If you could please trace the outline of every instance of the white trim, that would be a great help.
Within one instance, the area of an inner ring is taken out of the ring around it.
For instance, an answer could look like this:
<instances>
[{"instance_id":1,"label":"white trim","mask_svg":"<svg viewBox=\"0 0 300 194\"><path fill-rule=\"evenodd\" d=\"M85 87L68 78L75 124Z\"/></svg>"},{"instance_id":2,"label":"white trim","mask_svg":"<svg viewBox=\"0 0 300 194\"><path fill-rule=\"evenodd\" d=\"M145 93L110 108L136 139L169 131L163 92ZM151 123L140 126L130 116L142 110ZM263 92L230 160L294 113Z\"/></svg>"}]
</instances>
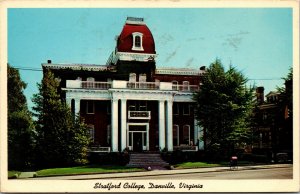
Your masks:
<instances>
[{"instance_id":1,"label":"white trim","mask_svg":"<svg viewBox=\"0 0 300 194\"><path fill-rule=\"evenodd\" d=\"M144 62L153 61L156 57L158 55L154 54L141 53L125 52L117 52L115 57L117 57L117 59L124 61L140 61Z\"/></svg>"},{"instance_id":2,"label":"white trim","mask_svg":"<svg viewBox=\"0 0 300 194\"><path fill-rule=\"evenodd\" d=\"M157 68L155 72L155 74L173 75L198 75L198 76L203 74L204 73L206 72L204 70L200 70L187 68Z\"/></svg>"},{"instance_id":3,"label":"white trim","mask_svg":"<svg viewBox=\"0 0 300 194\"><path fill-rule=\"evenodd\" d=\"M88 64L56 64L43 63L42 66L43 67L49 68L52 69L65 69L80 70L97 71L101 71L108 70L112 67L110 67L106 65Z\"/></svg>"},{"instance_id":4,"label":"white trim","mask_svg":"<svg viewBox=\"0 0 300 194\"><path fill-rule=\"evenodd\" d=\"M133 41L132 50L137 51L144 51L143 46L143 34L139 32L134 32L132 33ZM136 40L137 36L140 40L140 46L136 46Z\"/></svg>"}]
</instances>

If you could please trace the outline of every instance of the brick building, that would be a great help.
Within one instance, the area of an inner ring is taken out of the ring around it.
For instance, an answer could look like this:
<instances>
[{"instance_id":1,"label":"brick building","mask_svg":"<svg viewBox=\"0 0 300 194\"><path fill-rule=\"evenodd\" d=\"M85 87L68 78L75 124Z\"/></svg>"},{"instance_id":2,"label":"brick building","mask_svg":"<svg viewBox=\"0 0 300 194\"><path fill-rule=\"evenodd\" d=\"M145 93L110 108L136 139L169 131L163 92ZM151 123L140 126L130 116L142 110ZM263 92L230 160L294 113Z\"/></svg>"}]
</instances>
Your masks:
<instances>
[{"instance_id":1,"label":"brick building","mask_svg":"<svg viewBox=\"0 0 300 194\"><path fill-rule=\"evenodd\" d=\"M293 123L292 119L291 110L292 105L289 105L286 99L288 93L291 93L292 83L291 81L286 81L285 86L285 92L272 91L265 95L264 94L264 87L259 87L256 89L257 105L254 111L257 125L254 131L255 136L257 137L253 144L253 148L260 152L268 153L269 155L279 153L288 153L292 158L293 146L293 140L292 136L293 132Z\"/></svg>"},{"instance_id":2,"label":"brick building","mask_svg":"<svg viewBox=\"0 0 300 194\"><path fill-rule=\"evenodd\" d=\"M156 68L156 54L154 37L142 18L136 18L128 17L120 34L116 39L116 47L109 57L105 65L83 64L60 64L54 63L50 60L42 65L44 70L51 69L55 76L61 80L61 88L62 94L74 113L78 113L84 118L90 129L91 137L93 141L93 151L123 151L126 147L133 151L156 151L164 149L171 151L189 145L192 150L204 149L204 144L201 139L203 132L197 124L194 114L193 92L199 90L201 79L201 75L205 72L204 68L197 69L179 68Z\"/></svg>"}]
</instances>

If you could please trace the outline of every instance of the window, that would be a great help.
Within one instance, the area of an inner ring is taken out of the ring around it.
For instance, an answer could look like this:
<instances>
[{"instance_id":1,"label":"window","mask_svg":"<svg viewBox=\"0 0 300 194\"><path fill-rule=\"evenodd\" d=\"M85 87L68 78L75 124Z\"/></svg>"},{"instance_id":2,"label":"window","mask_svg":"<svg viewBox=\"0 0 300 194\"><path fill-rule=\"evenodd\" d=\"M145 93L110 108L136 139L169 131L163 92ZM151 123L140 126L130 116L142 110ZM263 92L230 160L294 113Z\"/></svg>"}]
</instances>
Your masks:
<instances>
[{"instance_id":1,"label":"window","mask_svg":"<svg viewBox=\"0 0 300 194\"><path fill-rule=\"evenodd\" d=\"M147 101L139 101L139 111L147 111Z\"/></svg>"},{"instance_id":2,"label":"window","mask_svg":"<svg viewBox=\"0 0 300 194\"><path fill-rule=\"evenodd\" d=\"M88 125L90 137L92 143L94 143L95 138L95 134L94 125L90 125L92 124Z\"/></svg>"},{"instance_id":3,"label":"window","mask_svg":"<svg viewBox=\"0 0 300 194\"><path fill-rule=\"evenodd\" d=\"M141 37L139 36L135 36L135 47L141 47Z\"/></svg>"},{"instance_id":4,"label":"window","mask_svg":"<svg viewBox=\"0 0 300 194\"><path fill-rule=\"evenodd\" d=\"M188 125L184 125L183 128L183 138L184 144L186 144L190 145L190 126Z\"/></svg>"},{"instance_id":5,"label":"window","mask_svg":"<svg viewBox=\"0 0 300 194\"><path fill-rule=\"evenodd\" d=\"M177 103L173 103L173 115L179 115L179 104Z\"/></svg>"},{"instance_id":6,"label":"window","mask_svg":"<svg viewBox=\"0 0 300 194\"><path fill-rule=\"evenodd\" d=\"M183 105L183 115L190 115L190 105L186 103L184 104Z\"/></svg>"},{"instance_id":7,"label":"window","mask_svg":"<svg viewBox=\"0 0 300 194\"><path fill-rule=\"evenodd\" d=\"M94 101L87 101L86 109L86 113L89 114L94 114Z\"/></svg>"},{"instance_id":8,"label":"window","mask_svg":"<svg viewBox=\"0 0 300 194\"><path fill-rule=\"evenodd\" d=\"M183 81L183 91L189 91L189 81Z\"/></svg>"},{"instance_id":9,"label":"window","mask_svg":"<svg viewBox=\"0 0 300 194\"><path fill-rule=\"evenodd\" d=\"M178 90L178 81L174 80L173 82L172 80L172 89L174 90Z\"/></svg>"},{"instance_id":10,"label":"window","mask_svg":"<svg viewBox=\"0 0 300 194\"><path fill-rule=\"evenodd\" d=\"M174 146L178 146L179 144L179 126L177 125L173 125L173 144Z\"/></svg>"},{"instance_id":11,"label":"window","mask_svg":"<svg viewBox=\"0 0 300 194\"><path fill-rule=\"evenodd\" d=\"M128 101L128 110L131 111L136 111L136 101Z\"/></svg>"},{"instance_id":12,"label":"window","mask_svg":"<svg viewBox=\"0 0 300 194\"><path fill-rule=\"evenodd\" d=\"M133 39L133 43L132 50L142 51L144 50L143 47L142 43L143 39L141 38L143 38L143 34L139 32L134 32L133 34L132 32Z\"/></svg>"}]
</instances>

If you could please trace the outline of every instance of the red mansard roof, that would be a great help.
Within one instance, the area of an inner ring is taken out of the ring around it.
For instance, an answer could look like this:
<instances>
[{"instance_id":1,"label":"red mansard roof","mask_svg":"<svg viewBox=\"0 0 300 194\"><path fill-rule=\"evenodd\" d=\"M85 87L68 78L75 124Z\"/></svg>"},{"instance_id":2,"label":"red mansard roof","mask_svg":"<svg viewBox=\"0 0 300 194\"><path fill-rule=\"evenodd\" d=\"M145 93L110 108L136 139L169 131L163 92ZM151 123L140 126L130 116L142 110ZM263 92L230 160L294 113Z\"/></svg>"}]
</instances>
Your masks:
<instances>
[{"instance_id":1,"label":"red mansard roof","mask_svg":"<svg viewBox=\"0 0 300 194\"><path fill-rule=\"evenodd\" d=\"M154 54L156 53L154 39L151 32L148 27L144 24L133 24L129 22L126 22L118 39L117 46L117 51L120 52L124 52L143 53ZM135 32L139 32L143 34L142 45L144 50L140 51L132 50L133 38L132 33L134 33Z\"/></svg>"}]
</instances>

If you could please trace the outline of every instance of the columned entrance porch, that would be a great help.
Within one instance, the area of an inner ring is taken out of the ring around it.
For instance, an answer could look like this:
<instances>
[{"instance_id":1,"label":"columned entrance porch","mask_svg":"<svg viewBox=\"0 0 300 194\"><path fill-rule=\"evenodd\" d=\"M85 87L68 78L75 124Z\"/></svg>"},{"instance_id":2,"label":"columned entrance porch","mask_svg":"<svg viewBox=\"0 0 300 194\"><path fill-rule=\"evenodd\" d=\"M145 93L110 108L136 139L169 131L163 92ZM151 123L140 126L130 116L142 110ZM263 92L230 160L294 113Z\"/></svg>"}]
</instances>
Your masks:
<instances>
[{"instance_id":1,"label":"columned entrance porch","mask_svg":"<svg viewBox=\"0 0 300 194\"><path fill-rule=\"evenodd\" d=\"M149 150L149 123L127 123L127 143L129 150L136 152L139 152Z\"/></svg>"}]
</instances>

